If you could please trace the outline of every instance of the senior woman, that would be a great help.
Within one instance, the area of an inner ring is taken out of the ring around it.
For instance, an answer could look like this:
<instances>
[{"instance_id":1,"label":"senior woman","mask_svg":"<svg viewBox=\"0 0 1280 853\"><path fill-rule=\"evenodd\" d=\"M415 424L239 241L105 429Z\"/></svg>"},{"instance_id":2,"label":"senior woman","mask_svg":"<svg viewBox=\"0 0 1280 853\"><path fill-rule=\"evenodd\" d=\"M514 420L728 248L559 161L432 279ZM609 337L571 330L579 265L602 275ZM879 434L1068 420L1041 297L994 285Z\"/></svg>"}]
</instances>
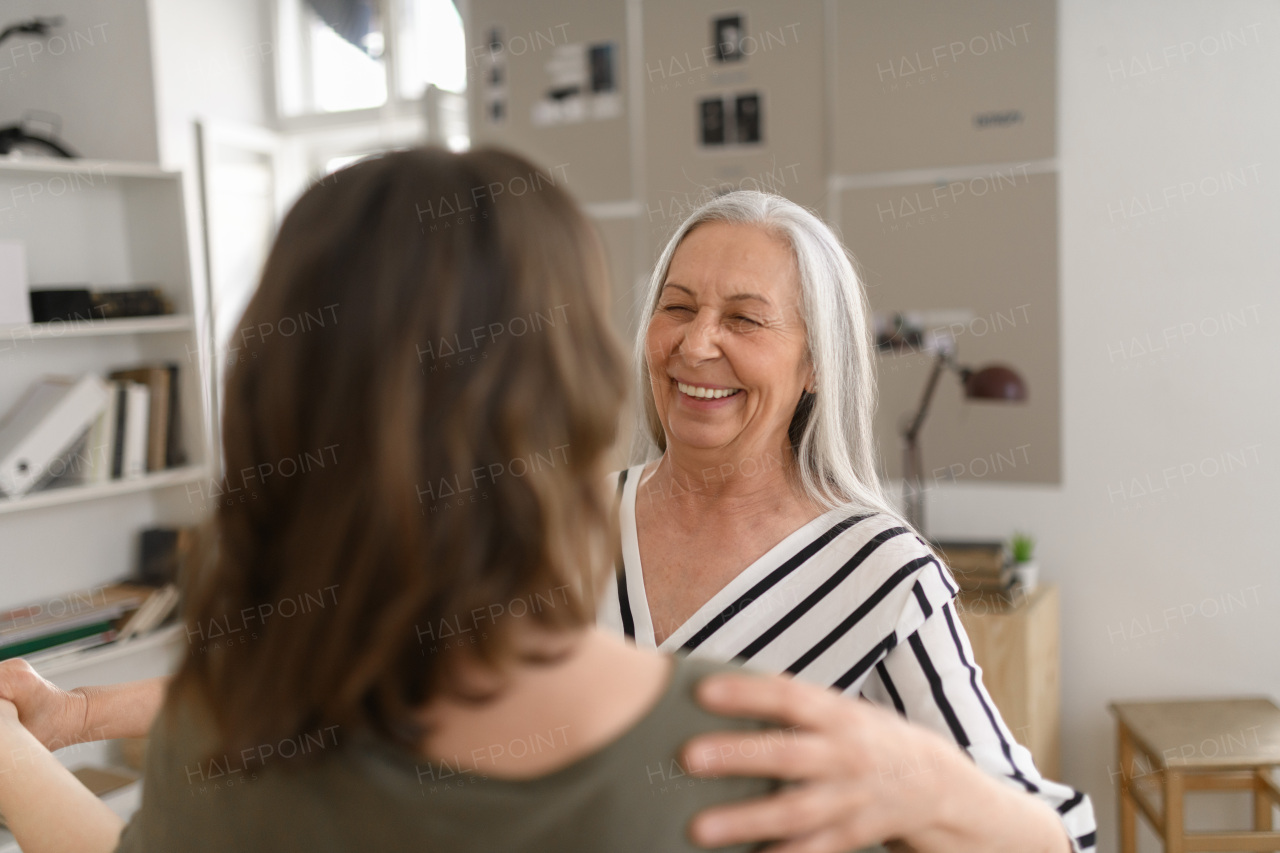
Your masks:
<instances>
[{"instance_id":1,"label":"senior woman","mask_svg":"<svg viewBox=\"0 0 1280 853\"><path fill-rule=\"evenodd\" d=\"M662 455L621 474L622 562L619 582L603 602L599 620L643 644L798 674L791 682L730 675L704 680L698 697L713 712L775 720L794 736L704 735L687 745L682 764L695 775L770 776L799 782L781 794L706 812L693 824L694 837L706 846L783 838L784 853L836 853L889 839L921 853L1055 853L1092 847L1093 815L1086 797L1040 778L1025 751L1014 742L986 695L950 602L954 589L945 570L879 495L868 426L875 389L861 291L847 257L829 230L804 210L770 195L732 194L698 211L673 238L655 271L637 359L646 396L644 432ZM0 698L12 701L23 724L46 746L146 734L164 698L163 679L62 692L21 661L0 662ZM863 695L897 712L841 697L826 687Z\"/></svg>"},{"instance_id":2,"label":"senior woman","mask_svg":"<svg viewBox=\"0 0 1280 853\"><path fill-rule=\"evenodd\" d=\"M973 784L984 773L1008 783L1003 796L976 803L962 821L986 838L980 849L1087 850L1095 845L1096 823L1085 795L1039 776L1028 751L1013 738L987 693L952 602L956 589L946 567L885 500L876 471L870 419L877 399L863 288L839 239L811 212L776 195L741 190L719 197L692 213L669 241L649 281L635 353L641 402L636 465L619 473L621 549L616 588L606 595L597 619L649 647L786 674L894 709L907 720L948 738L968 753ZM835 789L797 830L862 844L856 828L876 806L884 808L901 792L892 783L872 795L854 785ZM877 768L881 779L896 783L920 768L909 760L921 729L903 727L901 753ZM751 837L754 822L739 812L727 812L722 833L707 832L702 839L719 843ZM1051 807L1060 819L1013 831L1007 815L1040 803ZM927 804L914 808L912 819L926 824L936 817ZM734 766L761 769L764 760Z\"/></svg>"}]
</instances>

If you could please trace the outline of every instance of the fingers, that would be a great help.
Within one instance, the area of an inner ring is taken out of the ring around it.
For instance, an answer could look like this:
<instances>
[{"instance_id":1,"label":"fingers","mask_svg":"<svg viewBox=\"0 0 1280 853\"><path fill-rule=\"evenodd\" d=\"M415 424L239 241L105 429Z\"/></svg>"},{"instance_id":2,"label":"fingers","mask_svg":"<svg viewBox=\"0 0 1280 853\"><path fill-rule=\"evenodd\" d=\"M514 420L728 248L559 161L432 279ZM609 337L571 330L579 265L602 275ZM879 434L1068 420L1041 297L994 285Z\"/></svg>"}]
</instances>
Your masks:
<instances>
[{"instance_id":1,"label":"fingers","mask_svg":"<svg viewBox=\"0 0 1280 853\"><path fill-rule=\"evenodd\" d=\"M690 837L700 846L709 847L820 835L826 832L846 814L848 807L834 786L817 784L786 790L770 796L704 810L696 816L690 826Z\"/></svg>"},{"instance_id":2,"label":"fingers","mask_svg":"<svg viewBox=\"0 0 1280 853\"><path fill-rule=\"evenodd\" d=\"M802 837L793 839L768 847L766 853L847 853L879 843L878 836L848 825L842 825L818 831ZM888 850L903 853L915 853L909 848L895 847L891 843Z\"/></svg>"},{"instance_id":3,"label":"fingers","mask_svg":"<svg viewBox=\"0 0 1280 853\"><path fill-rule=\"evenodd\" d=\"M825 738L793 729L783 730L723 732L695 737L686 744L681 753L681 764L692 776L739 776L764 777L791 780L825 778L832 774L830 744Z\"/></svg>"},{"instance_id":4,"label":"fingers","mask_svg":"<svg viewBox=\"0 0 1280 853\"><path fill-rule=\"evenodd\" d=\"M774 722L786 726L819 727L840 713L842 704L850 704L827 689L781 677L767 677L736 674L724 674L703 678L697 689L698 702L707 710L724 716L747 717Z\"/></svg>"},{"instance_id":5,"label":"fingers","mask_svg":"<svg viewBox=\"0 0 1280 853\"><path fill-rule=\"evenodd\" d=\"M0 662L0 698L13 700L29 689L34 679L39 679L38 675L32 666L24 659L16 658Z\"/></svg>"}]
</instances>

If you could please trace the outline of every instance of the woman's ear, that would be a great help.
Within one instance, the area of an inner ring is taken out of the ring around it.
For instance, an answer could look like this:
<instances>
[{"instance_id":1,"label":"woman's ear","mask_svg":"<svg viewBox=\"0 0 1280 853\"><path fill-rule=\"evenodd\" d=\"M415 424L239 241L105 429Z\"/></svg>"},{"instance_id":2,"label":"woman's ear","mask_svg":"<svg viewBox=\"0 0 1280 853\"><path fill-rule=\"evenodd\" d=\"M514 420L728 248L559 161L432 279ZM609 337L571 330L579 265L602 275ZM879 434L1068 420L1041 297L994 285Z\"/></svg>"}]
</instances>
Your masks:
<instances>
[{"instance_id":1,"label":"woman's ear","mask_svg":"<svg viewBox=\"0 0 1280 853\"><path fill-rule=\"evenodd\" d=\"M817 390L817 381L816 372L810 361L808 368L806 379L804 385L804 390L810 394L815 394Z\"/></svg>"}]
</instances>

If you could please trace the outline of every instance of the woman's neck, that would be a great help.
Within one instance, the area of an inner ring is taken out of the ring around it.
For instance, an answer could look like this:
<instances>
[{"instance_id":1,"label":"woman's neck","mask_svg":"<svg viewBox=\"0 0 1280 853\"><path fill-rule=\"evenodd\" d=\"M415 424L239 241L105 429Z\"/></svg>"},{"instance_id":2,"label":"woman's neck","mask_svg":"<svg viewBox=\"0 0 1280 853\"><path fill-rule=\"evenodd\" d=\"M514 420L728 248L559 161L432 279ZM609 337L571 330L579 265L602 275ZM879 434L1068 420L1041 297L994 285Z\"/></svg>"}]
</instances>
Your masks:
<instances>
[{"instance_id":1,"label":"woman's neck","mask_svg":"<svg viewBox=\"0 0 1280 853\"><path fill-rule=\"evenodd\" d=\"M806 510L817 509L798 486L793 452L787 447L736 452L722 450L708 451L669 444L664 454L653 467L647 468L638 490L638 495L660 496L672 501L671 506L683 514L727 513L751 515L756 512L776 512L780 503Z\"/></svg>"}]
</instances>

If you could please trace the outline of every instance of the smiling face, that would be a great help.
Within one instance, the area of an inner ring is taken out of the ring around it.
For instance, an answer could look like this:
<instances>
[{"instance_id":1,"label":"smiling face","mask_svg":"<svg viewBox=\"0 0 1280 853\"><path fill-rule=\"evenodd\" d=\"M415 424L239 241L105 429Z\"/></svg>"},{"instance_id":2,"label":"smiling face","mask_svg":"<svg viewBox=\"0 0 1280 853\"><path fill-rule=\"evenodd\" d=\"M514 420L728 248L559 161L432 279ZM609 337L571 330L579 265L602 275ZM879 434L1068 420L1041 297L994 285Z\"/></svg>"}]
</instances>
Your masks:
<instances>
[{"instance_id":1,"label":"smiling face","mask_svg":"<svg viewBox=\"0 0 1280 853\"><path fill-rule=\"evenodd\" d=\"M803 389L813 390L813 372L806 354L806 335L800 308L800 285L793 253L784 241L756 226L719 222L701 225L688 234L676 250L646 334L646 355L655 405L670 450L730 451L735 457L773 453L788 446L787 431Z\"/></svg>"}]
</instances>

